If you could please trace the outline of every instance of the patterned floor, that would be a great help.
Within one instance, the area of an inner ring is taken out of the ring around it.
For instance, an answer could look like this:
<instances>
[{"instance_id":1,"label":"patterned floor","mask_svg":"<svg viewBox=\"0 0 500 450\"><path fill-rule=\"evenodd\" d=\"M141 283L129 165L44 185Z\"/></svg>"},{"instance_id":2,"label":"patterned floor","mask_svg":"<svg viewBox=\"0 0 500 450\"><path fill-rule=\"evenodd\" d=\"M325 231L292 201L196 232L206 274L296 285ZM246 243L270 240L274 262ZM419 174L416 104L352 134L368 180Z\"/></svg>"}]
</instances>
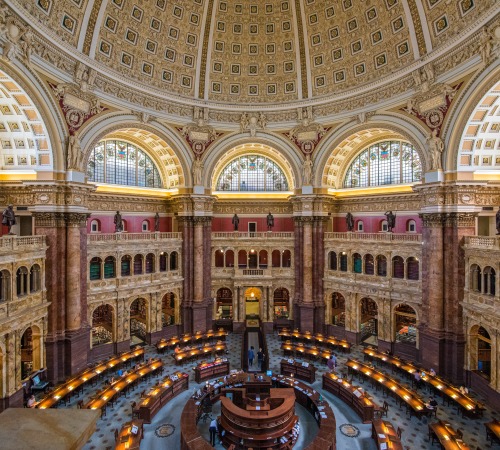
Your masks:
<instances>
[{"instance_id":1,"label":"patterned floor","mask_svg":"<svg viewBox=\"0 0 500 450\"><path fill-rule=\"evenodd\" d=\"M163 449L176 450L180 448L180 417L183 406L193 391L201 386L194 381L193 371L194 363L186 363L180 368L190 374L190 389L174 399L156 415L152 424L145 426L145 436L140 449L150 450ZM107 415L98 421L97 430L85 446L84 450L106 450L114 448L114 431L131 418L131 402L139 400L140 392L154 384L161 377L157 376L141 383L126 397L121 397L112 408L108 408ZM323 391L323 397L330 402L335 414L338 430L337 449L376 449L375 444L371 438L371 426L361 423L358 416L340 400L329 393ZM395 399L383 396L383 392L372 389L369 382L359 382L381 406L385 400L390 404L388 418L396 428L401 427L403 431L402 440L406 449L431 449L431 444L427 441L428 429L428 419L407 418L406 409L400 409ZM463 418L453 406L445 406L439 398L438 418L449 421L454 427L463 430L464 440L473 450L493 448L486 441L484 423L493 419L494 412L488 407L483 418L474 420ZM267 337L270 371L279 372L279 364L283 356L280 347L280 340L276 334L268 334ZM232 334L228 337L229 352L226 356L230 359L231 368L239 369L242 340L242 335ZM180 366L175 366L170 354L160 355L166 366L162 377L174 372ZM312 386L321 392L321 377L327 368L316 363L317 371L316 381ZM350 357L363 360L362 347L353 347ZM208 430L208 423L199 422L199 430L209 441ZM338 354L338 370L342 372L347 355ZM157 356L155 346L146 346L146 357ZM87 401L91 393L96 391L98 387L85 388L83 400ZM81 397L72 399L67 407L75 407ZM301 433L306 433L307 420L301 421ZM378 365L379 370L391 374L390 369L383 365ZM424 388L419 391L424 398L428 398L429 394ZM401 381L410 382L400 377ZM300 443L295 449L300 450ZM223 449L219 444L216 448ZM473 392L472 397L478 397ZM437 443L433 448L439 448ZM484 398L478 400L485 402Z\"/></svg>"}]
</instances>

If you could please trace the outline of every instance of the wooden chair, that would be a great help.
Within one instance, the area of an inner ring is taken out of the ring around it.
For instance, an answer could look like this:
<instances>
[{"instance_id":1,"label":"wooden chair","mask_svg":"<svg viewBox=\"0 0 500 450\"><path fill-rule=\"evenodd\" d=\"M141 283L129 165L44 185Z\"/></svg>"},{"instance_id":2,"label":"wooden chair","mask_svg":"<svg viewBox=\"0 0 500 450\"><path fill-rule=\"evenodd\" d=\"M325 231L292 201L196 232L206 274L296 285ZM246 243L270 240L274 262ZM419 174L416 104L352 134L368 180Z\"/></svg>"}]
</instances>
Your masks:
<instances>
[{"instance_id":1,"label":"wooden chair","mask_svg":"<svg viewBox=\"0 0 500 450\"><path fill-rule=\"evenodd\" d=\"M132 414L132 419L140 417L139 416L139 411L140 410L136 409L137 405L136 402L131 402Z\"/></svg>"},{"instance_id":2,"label":"wooden chair","mask_svg":"<svg viewBox=\"0 0 500 450\"><path fill-rule=\"evenodd\" d=\"M83 409L84 403L84 401L83 400L79 400L77 403L77 409Z\"/></svg>"},{"instance_id":3,"label":"wooden chair","mask_svg":"<svg viewBox=\"0 0 500 450\"><path fill-rule=\"evenodd\" d=\"M456 432L457 436L459 439L463 439L463 431L459 429L457 429Z\"/></svg>"},{"instance_id":4,"label":"wooden chair","mask_svg":"<svg viewBox=\"0 0 500 450\"><path fill-rule=\"evenodd\" d=\"M387 401L384 401L381 412L381 416L383 417L384 416L388 417L388 413L389 405Z\"/></svg>"},{"instance_id":5,"label":"wooden chair","mask_svg":"<svg viewBox=\"0 0 500 450\"><path fill-rule=\"evenodd\" d=\"M146 392L147 391L143 390L140 395L140 398L145 398L146 396Z\"/></svg>"},{"instance_id":6,"label":"wooden chair","mask_svg":"<svg viewBox=\"0 0 500 450\"><path fill-rule=\"evenodd\" d=\"M403 431L399 426L397 429L397 434L400 440L402 437L402 435Z\"/></svg>"},{"instance_id":7,"label":"wooden chair","mask_svg":"<svg viewBox=\"0 0 500 450\"><path fill-rule=\"evenodd\" d=\"M437 417L438 406L437 405L434 409L430 410L429 414L432 418L433 415L436 419Z\"/></svg>"},{"instance_id":8,"label":"wooden chair","mask_svg":"<svg viewBox=\"0 0 500 450\"><path fill-rule=\"evenodd\" d=\"M114 429L114 432L115 442L118 442L119 434L118 429Z\"/></svg>"}]
</instances>

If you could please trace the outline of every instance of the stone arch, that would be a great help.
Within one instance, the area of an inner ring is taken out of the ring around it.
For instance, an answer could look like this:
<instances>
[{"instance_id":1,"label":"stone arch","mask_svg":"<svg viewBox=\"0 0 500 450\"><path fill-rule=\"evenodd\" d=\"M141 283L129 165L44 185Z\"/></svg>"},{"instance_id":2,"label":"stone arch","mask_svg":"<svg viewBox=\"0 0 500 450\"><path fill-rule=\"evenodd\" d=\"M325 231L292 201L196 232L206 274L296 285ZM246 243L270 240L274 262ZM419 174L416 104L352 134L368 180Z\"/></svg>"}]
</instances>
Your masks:
<instances>
[{"instance_id":1,"label":"stone arch","mask_svg":"<svg viewBox=\"0 0 500 450\"><path fill-rule=\"evenodd\" d=\"M227 286L222 286L217 289L216 294L216 317L219 319L233 319L234 315L233 307L234 307L235 294L231 288Z\"/></svg>"},{"instance_id":2,"label":"stone arch","mask_svg":"<svg viewBox=\"0 0 500 450\"><path fill-rule=\"evenodd\" d=\"M43 356L43 326L36 324L31 324L24 328L20 334L21 360L20 358L21 366L21 378L26 378L30 373L42 368L44 363Z\"/></svg>"},{"instance_id":3,"label":"stone arch","mask_svg":"<svg viewBox=\"0 0 500 450\"><path fill-rule=\"evenodd\" d=\"M392 338L396 342L400 342L413 345L417 345L418 341L418 335L419 315L415 307L404 302L395 304L391 309L392 327Z\"/></svg>"},{"instance_id":4,"label":"stone arch","mask_svg":"<svg viewBox=\"0 0 500 450\"><path fill-rule=\"evenodd\" d=\"M95 306L90 313L89 323L91 324L91 348L106 344L111 343L116 341L116 308L108 302Z\"/></svg>"},{"instance_id":5,"label":"stone arch","mask_svg":"<svg viewBox=\"0 0 500 450\"><path fill-rule=\"evenodd\" d=\"M130 339L132 340L134 335L140 341L146 342L147 336L151 329L150 318L150 301L142 296L130 298L128 302L128 307L130 331Z\"/></svg>"},{"instance_id":6,"label":"stone arch","mask_svg":"<svg viewBox=\"0 0 500 450\"><path fill-rule=\"evenodd\" d=\"M405 118L395 115L382 115L373 117L373 121L361 125L356 122L350 122L342 125L321 142L317 150L317 166L314 183L322 186L340 190L346 172L353 158L368 146L384 140L404 140L413 145L421 160L423 173L430 167L430 159L424 145L426 137L423 127Z\"/></svg>"},{"instance_id":7,"label":"stone arch","mask_svg":"<svg viewBox=\"0 0 500 450\"><path fill-rule=\"evenodd\" d=\"M370 297L360 297L358 304L359 317L358 330L360 334L360 342L367 341L371 343L377 343L379 333L378 324L378 318L380 310L380 306L377 300L373 299ZM375 342L371 341L375 338Z\"/></svg>"},{"instance_id":8,"label":"stone arch","mask_svg":"<svg viewBox=\"0 0 500 450\"><path fill-rule=\"evenodd\" d=\"M57 171L61 172L65 169L66 163L64 143L66 142L66 126L58 105L57 105L53 95L45 83L40 80L34 71L15 61L11 64L7 64L2 60L0 60L0 70L13 80L26 94L31 102L38 112L39 115L43 117L43 122L50 145L51 158L50 171Z\"/></svg>"},{"instance_id":9,"label":"stone arch","mask_svg":"<svg viewBox=\"0 0 500 450\"><path fill-rule=\"evenodd\" d=\"M289 184L289 190L293 191L299 184L301 170L303 158L300 151L290 142L285 140L282 136L278 136L273 134L264 134L253 138L243 137L239 134L232 134L216 142L204 159L204 170L202 182L204 186L209 186L213 189L222 170L229 162L236 157L246 153L253 152L267 156L276 161L284 172Z\"/></svg>"},{"instance_id":10,"label":"stone arch","mask_svg":"<svg viewBox=\"0 0 500 450\"><path fill-rule=\"evenodd\" d=\"M468 339L469 363L469 369L472 371L480 372L487 378L489 382L496 377L497 374L491 371L497 366L492 363L492 358L496 358L496 351L493 338L491 337L496 335L486 326L482 324L476 324L469 328Z\"/></svg>"},{"instance_id":11,"label":"stone arch","mask_svg":"<svg viewBox=\"0 0 500 450\"><path fill-rule=\"evenodd\" d=\"M86 169L91 150L103 139L118 139L127 141L142 148L154 161L160 172L164 187L168 189L186 186L191 179L190 168L190 150L184 140L175 132L168 127L153 120L146 124L139 122L136 116L128 114L115 114L104 115L101 120L88 126L85 130L81 130L81 147L84 155L82 164Z\"/></svg>"}]
</instances>

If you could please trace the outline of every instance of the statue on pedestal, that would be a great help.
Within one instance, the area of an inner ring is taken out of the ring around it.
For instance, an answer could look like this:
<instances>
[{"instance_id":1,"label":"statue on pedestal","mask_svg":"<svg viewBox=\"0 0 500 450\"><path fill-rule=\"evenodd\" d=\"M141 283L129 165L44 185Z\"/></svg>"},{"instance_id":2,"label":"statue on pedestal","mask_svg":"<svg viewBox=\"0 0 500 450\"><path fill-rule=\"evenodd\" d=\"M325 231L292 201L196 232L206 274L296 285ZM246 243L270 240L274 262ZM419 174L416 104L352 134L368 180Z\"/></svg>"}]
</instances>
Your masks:
<instances>
[{"instance_id":1,"label":"statue on pedestal","mask_svg":"<svg viewBox=\"0 0 500 450\"><path fill-rule=\"evenodd\" d=\"M267 216L267 223L268 231L272 231L271 230L274 225L274 218L270 211L269 214Z\"/></svg>"},{"instance_id":2,"label":"statue on pedestal","mask_svg":"<svg viewBox=\"0 0 500 450\"><path fill-rule=\"evenodd\" d=\"M442 170L441 155L444 149L444 144L442 139L438 135L437 137L438 130L434 129L427 139L428 148L431 154L432 162L431 169L438 170Z\"/></svg>"},{"instance_id":3,"label":"statue on pedestal","mask_svg":"<svg viewBox=\"0 0 500 450\"><path fill-rule=\"evenodd\" d=\"M386 211L385 214L387 221L388 231L391 232L393 231L393 228L395 228L395 224L396 216L392 211Z\"/></svg>"},{"instance_id":4,"label":"statue on pedestal","mask_svg":"<svg viewBox=\"0 0 500 450\"><path fill-rule=\"evenodd\" d=\"M160 229L160 217L158 211L155 215L154 220L154 228L155 232L158 232Z\"/></svg>"},{"instance_id":5,"label":"statue on pedestal","mask_svg":"<svg viewBox=\"0 0 500 450\"><path fill-rule=\"evenodd\" d=\"M234 227L234 231L238 231L239 222L240 220L236 213L235 213L232 219L232 223Z\"/></svg>"},{"instance_id":6,"label":"statue on pedestal","mask_svg":"<svg viewBox=\"0 0 500 450\"><path fill-rule=\"evenodd\" d=\"M347 230L351 233L354 229L354 218L352 214L353 213L348 212L346 215L345 219L346 219Z\"/></svg>"},{"instance_id":7,"label":"statue on pedestal","mask_svg":"<svg viewBox=\"0 0 500 450\"><path fill-rule=\"evenodd\" d=\"M497 232L496 235L500 235L500 206L496 214L496 228Z\"/></svg>"},{"instance_id":8,"label":"statue on pedestal","mask_svg":"<svg viewBox=\"0 0 500 450\"><path fill-rule=\"evenodd\" d=\"M116 232L122 232L123 230L123 223L121 215L119 211L117 211L114 217L115 231Z\"/></svg>"},{"instance_id":9,"label":"statue on pedestal","mask_svg":"<svg viewBox=\"0 0 500 450\"><path fill-rule=\"evenodd\" d=\"M303 164L303 185L309 185L311 182L312 175L313 163L311 159L309 154L307 154L306 158Z\"/></svg>"},{"instance_id":10,"label":"statue on pedestal","mask_svg":"<svg viewBox=\"0 0 500 450\"><path fill-rule=\"evenodd\" d=\"M12 235L16 234L11 231L12 226L16 224L16 219L15 214L13 209L13 205L8 205L8 207L3 211L2 220L2 224L8 226L8 235Z\"/></svg>"}]
</instances>

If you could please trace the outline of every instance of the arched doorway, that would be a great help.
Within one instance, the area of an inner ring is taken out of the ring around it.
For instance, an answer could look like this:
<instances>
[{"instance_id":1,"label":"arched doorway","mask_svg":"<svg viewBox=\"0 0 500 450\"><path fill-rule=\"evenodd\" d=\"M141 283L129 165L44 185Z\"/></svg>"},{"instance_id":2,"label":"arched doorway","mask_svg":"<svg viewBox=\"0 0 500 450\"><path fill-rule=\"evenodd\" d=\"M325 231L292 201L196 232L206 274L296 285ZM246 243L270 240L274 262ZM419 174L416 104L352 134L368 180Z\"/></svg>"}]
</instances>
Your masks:
<instances>
[{"instance_id":1,"label":"arched doorway","mask_svg":"<svg viewBox=\"0 0 500 450\"><path fill-rule=\"evenodd\" d=\"M417 319L416 312L410 305L400 304L394 310L394 318L395 342L416 345L417 339Z\"/></svg>"},{"instance_id":2,"label":"arched doorway","mask_svg":"<svg viewBox=\"0 0 500 450\"><path fill-rule=\"evenodd\" d=\"M277 288L274 292L274 315L276 319L288 319L290 312L290 296L289 291L285 288Z\"/></svg>"},{"instance_id":3,"label":"arched doorway","mask_svg":"<svg viewBox=\"0 0 500 450\"><path fill-rule=\"evenodd\" d=\"M227 288L221 288L217 290L216 299L216 319L220 320L223 319L233 319L233 295L231 289Z\"/></svg>"},{"instance_id":4,"label":"arched doorway","mask_svg":"<svg viewBox=\"0 0 500 450\"><path fill-rule=\"evenodd\" d=\"M92 348L113 342L113 307L110 305L101 305L94 310L92 316Z\"/></svg>"},{"instance_id":5,"label":"arched doorway","mask_svg":"<svg viewBox=\"0 0 500 450\"><path fill-rule=\"evenodd\" d=\"M378 328L378 307L375 301L370 298L362 298L360 305L360 341L375 345L377 344Z\"/></svg>"},{"instance_id":6,"label":"arched doorway","mask_svg":"<svg viewBox=\"0 0 500 450\"><path fill-rule=\"evenodd\" d=\"M23 379L29 376L33 372L40 369L42 364L41 357L41 344L40 340L41 336L40 330L37 326L33 326L26 329L21 338L21 378Z\"/></svg>"},{"instance_id":7,"label":"arched doorway","mask_svg":"<svg viewBox=\"0 0 500 450\"><path fill-rule=\"evenodd\" d=\"M333 292L331 298L332 302L331 305L332 321L332 325L340 327L345 328L345 299L343 295L337 292Z\"/></svg>"},{"instance_id":8,"label":"arched doorway","mask_svg":"<svg viewBox=\"0 0 500 450\"><path fill-rule=\"evenodd\" d=\"M491 338L489 333L483 326L476 326L471 329L470 336L470 369L479 374L489 381L491 380L491 358L492 354L491 349Z\"/></svg>"},{"instance_id":9,"label":"arched doorway","mask_svg":"<svg viewBox=\"0 0 500 450\"><path fill-rule=\"evenodd\" d=\"M175 324L175 295L172 291L164 295L162 299L162 327L164 328Z\"/></svg>"},{"instance_id":10,"label":"arched doorway","mask_svg":"<svg viewBox=\"0 0 500 450\"><path fill-rule=\"evenodd\" d=\"M145 299L141 298L136 298L132 303L130 307L130 344L133 345L142 344L146 342L147 318L147 303Z\"/></svg>"},{"instance_id":11,"label":"arched doorway","mask_svg":"<svg viewBox=\"0 0 500 450\"><path fill-rule=\"evenodd\" d=\"M261 290L255 287L251 287L246 290L244 294L245 298L245 313L246 319L260 319L260 310Z\"/></svg>"}]
</instances>

